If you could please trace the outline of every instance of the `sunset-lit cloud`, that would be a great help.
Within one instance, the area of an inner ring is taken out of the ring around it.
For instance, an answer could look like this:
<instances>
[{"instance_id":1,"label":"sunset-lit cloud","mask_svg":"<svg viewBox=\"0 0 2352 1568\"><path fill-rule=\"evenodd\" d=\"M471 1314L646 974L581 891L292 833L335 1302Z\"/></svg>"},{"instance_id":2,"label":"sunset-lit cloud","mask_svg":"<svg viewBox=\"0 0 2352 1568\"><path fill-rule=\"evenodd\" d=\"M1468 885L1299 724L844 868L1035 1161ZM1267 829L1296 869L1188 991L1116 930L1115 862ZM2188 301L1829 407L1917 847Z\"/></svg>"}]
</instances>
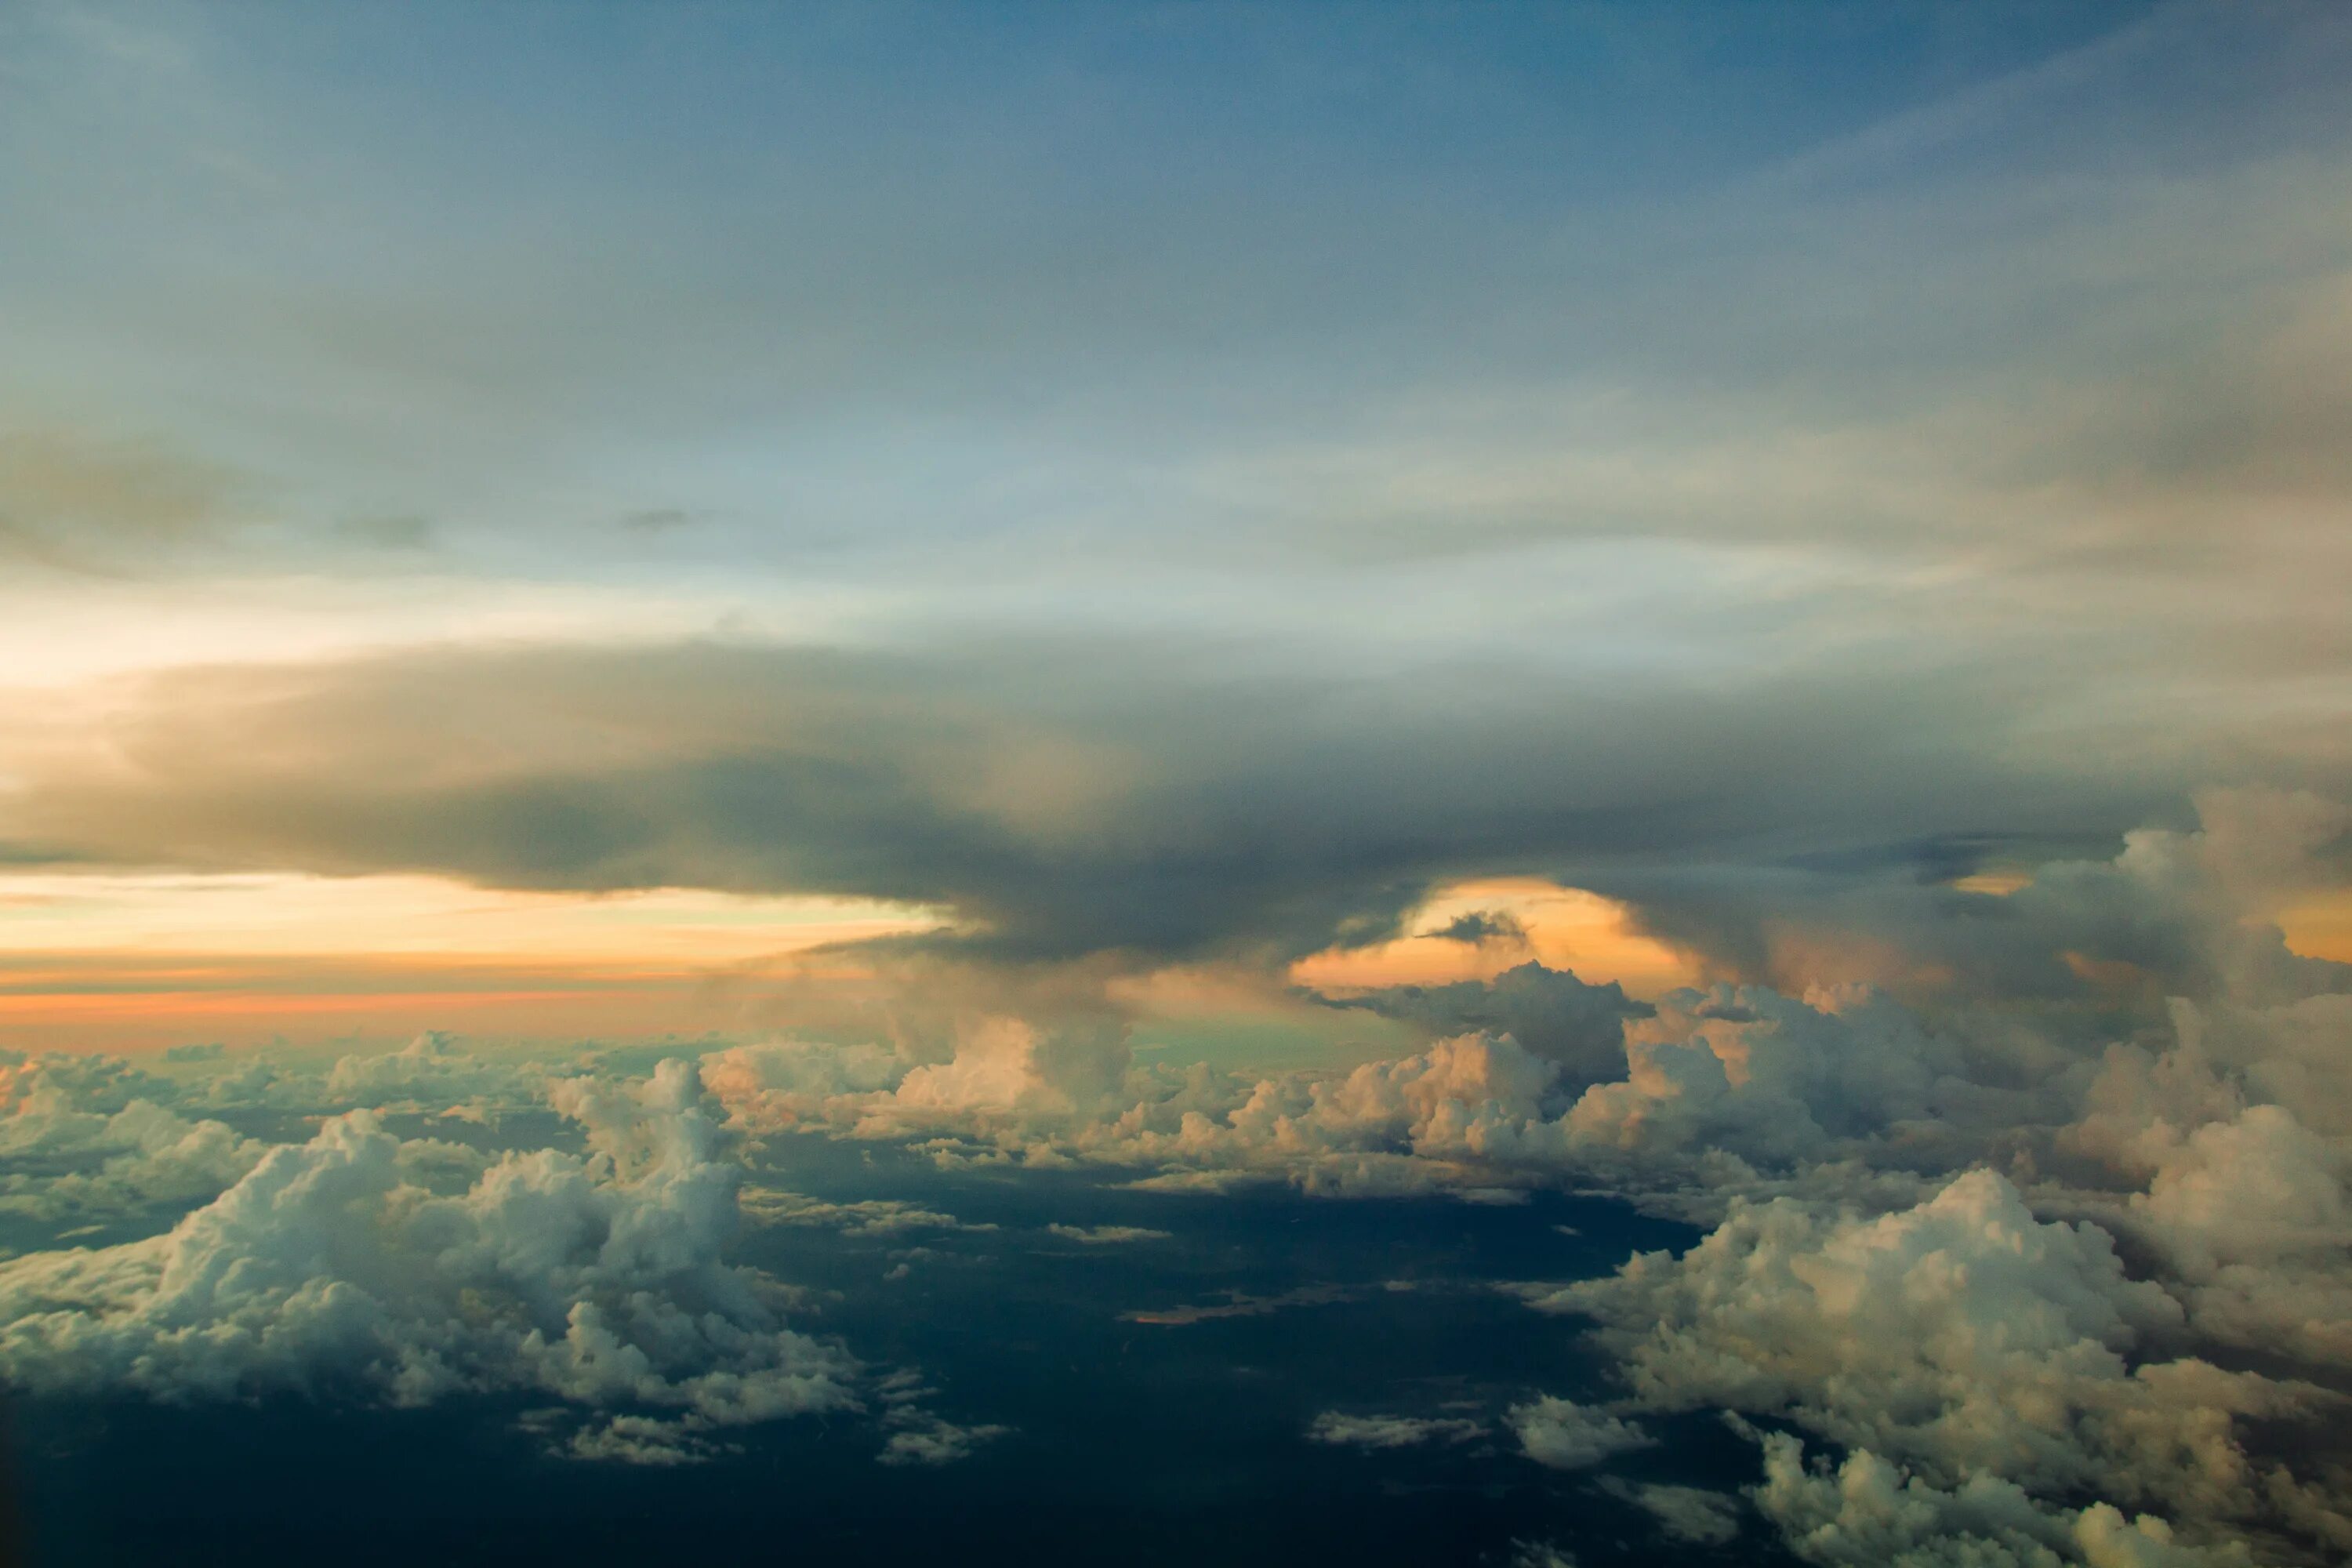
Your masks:
<instances>
[{"instance_id":1,"label":"sunset-lit cloud","mask_svg":"<svg viewBox=\"0 0 2352 1568\"><path fill-rule=\"evenodd\" d=\"M1488 979L1530 958L1596 983L1618 983L1632 995L1647 996L1703 978L1704 963L1641 932L1636 913L1622 902L1572 888L1525 879L1497 879L1442 887L1412 912L1401 937L1370 946L1330 950L1298 960L1288 970L1294 983L1325 992Z\"/></svg>"}]
</instances>

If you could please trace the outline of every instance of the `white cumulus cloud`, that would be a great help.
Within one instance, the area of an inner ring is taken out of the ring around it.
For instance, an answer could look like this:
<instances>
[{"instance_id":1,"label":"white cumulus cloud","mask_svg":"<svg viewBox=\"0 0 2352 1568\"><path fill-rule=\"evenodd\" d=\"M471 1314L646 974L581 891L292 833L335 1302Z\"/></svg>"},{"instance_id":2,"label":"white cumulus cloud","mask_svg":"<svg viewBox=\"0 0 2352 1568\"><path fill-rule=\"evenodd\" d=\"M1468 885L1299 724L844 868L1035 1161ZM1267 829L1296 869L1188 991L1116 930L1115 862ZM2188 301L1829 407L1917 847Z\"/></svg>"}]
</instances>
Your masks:
<instances>
[{"instance_id":1,"label":"white cumulus cloud","mask_svg":"<svg viewBox=\"0 0 2352 1568\"><path fill-rule=\"evenodd\" d=\"M707 1430L855 1405L858 1365L846 1351L786 1328L770 1282L719 1258L736 1222L736 1169L717 1158L716 1130L696 1107L693 1075L684 1064L669 1064L636 1086L574 1079L555 1086L556 1107L584 1128L591 1150L583 1158L545 1149L503 1155L462 1191L441 1194L413 1180L400 1143L364 1111L329 1120L307 1144L275 1147L236 1184L160 1237L106 1249L40 1253L0 1266L0 1374L26 1388L58 1394L126 1389L170 1400L343 1387L406 1405L467 1391L530 1390L627 1420L588 1447L684 1446Z\"/></svg>"}]
</instances>

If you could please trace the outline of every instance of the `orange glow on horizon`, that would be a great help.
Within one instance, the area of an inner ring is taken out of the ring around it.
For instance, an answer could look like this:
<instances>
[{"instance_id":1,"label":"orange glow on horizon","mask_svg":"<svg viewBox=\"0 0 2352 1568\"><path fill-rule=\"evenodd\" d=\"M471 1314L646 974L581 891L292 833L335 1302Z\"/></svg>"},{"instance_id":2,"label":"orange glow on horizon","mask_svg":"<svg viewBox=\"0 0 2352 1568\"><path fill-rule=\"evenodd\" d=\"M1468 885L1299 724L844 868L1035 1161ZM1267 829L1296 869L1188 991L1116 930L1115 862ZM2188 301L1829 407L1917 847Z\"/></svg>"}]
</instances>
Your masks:
<instances>
[{"instance_id":1,"label":"orange glow on horizon","mask_svg":"<svg viewBox=\"0 0 2352 1568\"><path fill-rule=\"evenodd\" d=\"M2352 890L2338 890L2298 903L2282 910L2276 919L2290 949L2300 955L2352 963Z\"/></svg>"},{"instance_id":2,"label":"orange glow on horizon","mask_svg":"<svg viewBox=\"0 0 2352 1568\"><path fill-rule=\"evenodd\" d=\"M1598 894L1535 879L1488 879L1451 885L1416 910L1402 938L1366 948L1326 951L1298 961L1289 971L1293 983L1335 993L1400 984L1433 985L1489 977L1532 959L1598 984L1614 981L1635 996L1653 997L1702 978L1696 960L1640 931L1629 907ZM1500 917L1498 932L1483 941L1468 942L1440 934L1466 917Z\"/></svg>"},{"instance_id":3,"label":"orange glow on horizon","mask_svg":"<svg viewBox=\"0 0 2352 1568\"><path fill-rule=\"evenodd\" d=\"M787 957L770 966L698 973L682 970L341 963L320 972L269 963L220 966L201 973L103 970L34 975L0 971L0 1044L16 1048L142 1052L177 1044L216 1041L233 1046L399 1039L433 1028L492 1040L537 1041L695 1036L740 1027L773 984L828 984L864 978L860 973L838 964L807 964Z\"/></svg>"},{"instance_id":4,"label":"orange glow on horizon","mask_svg":"<svg viewBox=\"0 0 2352 1568\"><path fill-rule=\"evenodd\" d=\"M722 963L866 937L933 929L943 922L934 910L873 900L808 896L770 897L671 888L609 892L518 891L481 888L424 874L340 878L290 873L212 874L46 872L0 874L0 950L13 953L109 952L145 956L167 953L272 956L436 955L492 961L525 956L544 961Z\"/></svg>"},{"instance_id":5,"label":"orange glow on horizon","mask_svg":"<svg viewBox=\"0 0 2352 1568\"><path fill-rule=\"evenodd\" d=\"M0 1042L25 1047L133 1049L223 1035L241 1039L354 1030L390 1036L432 1027L515 1037L660 1035L728 1024L747 991L787 970L802 982L854 975L858 966L815 958L830 946L937 928L934 911L866 900L761 897L675 889L603 894L508 892L425 876L356 877L38 872L0 876Z\"/></svg>"}]
</instances>

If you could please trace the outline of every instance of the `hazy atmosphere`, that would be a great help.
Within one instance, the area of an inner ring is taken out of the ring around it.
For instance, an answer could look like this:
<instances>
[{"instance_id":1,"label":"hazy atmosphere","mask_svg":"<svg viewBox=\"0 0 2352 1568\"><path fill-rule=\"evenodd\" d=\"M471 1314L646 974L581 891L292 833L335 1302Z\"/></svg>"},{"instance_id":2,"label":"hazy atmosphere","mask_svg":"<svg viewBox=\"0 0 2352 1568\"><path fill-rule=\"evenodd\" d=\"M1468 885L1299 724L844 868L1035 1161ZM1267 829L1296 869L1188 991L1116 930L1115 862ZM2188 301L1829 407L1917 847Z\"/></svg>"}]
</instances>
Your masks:
<instances>
[{"instance_id":1,"label":"hazy atmosphere","mask_svg":"<svg viewBox=\"0 0 2352 1568\"><path fill-rule=\"evenodd\" d=\"M1884 1568L2318 1568L2352 1559L2352 14L2334 4L826 5L0 3L0 1563L920 1562Z\"/></svg>"}]
</instances>

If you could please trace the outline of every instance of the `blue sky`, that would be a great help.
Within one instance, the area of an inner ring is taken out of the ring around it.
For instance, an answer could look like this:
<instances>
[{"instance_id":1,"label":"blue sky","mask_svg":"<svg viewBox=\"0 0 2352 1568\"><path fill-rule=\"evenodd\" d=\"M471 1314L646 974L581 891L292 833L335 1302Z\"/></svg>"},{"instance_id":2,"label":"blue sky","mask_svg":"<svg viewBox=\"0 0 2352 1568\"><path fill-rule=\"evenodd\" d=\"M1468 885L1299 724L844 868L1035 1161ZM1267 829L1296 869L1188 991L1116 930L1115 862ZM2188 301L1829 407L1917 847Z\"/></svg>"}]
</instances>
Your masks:
<instances>
[{"instance_id":1,"label":"blue sky","mask_svg":"<svg viewBox=\"0 0 2352 1568\"><path fill-rule=\"evenodd\" d=\"M743 574L925 592L899 615L957 616L963 598L1130 552L1291 542L1311 600L1327 549L1460 550L1460 523L1377 514L1383 450L1513 472L1555 451L1638 440L1648 469L1697 459L1722 440L1843 433L2180 367L2212 335L2263 332L2340 252L2288 177L2340 180L2339 31L2324 12L1906 7L1251 11L1183 6L1092 11L497 9L323 16L194 9L20 12L11 117L10 416L98 439L152 440L233 482L235 521L268 532L264 559L350 571L432 540L427 563L463 576L740 585ZM1644 531L1612 509L1660 504L1569 476L1528 475L1535 528ZM2214 278L2244 281L2217 319Z\"/></svg>"}]
</instances>

